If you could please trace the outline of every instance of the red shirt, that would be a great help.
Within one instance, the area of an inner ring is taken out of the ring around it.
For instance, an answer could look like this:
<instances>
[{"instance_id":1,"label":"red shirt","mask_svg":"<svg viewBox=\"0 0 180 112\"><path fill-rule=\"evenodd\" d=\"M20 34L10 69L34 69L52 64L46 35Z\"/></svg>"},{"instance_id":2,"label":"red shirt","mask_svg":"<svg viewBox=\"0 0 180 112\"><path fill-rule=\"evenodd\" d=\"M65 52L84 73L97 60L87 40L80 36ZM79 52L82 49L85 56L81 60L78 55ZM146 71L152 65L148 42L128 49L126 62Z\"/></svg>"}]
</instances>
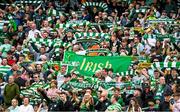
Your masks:
<instances>
[{"instance_id":1,"label":"red shirt","mask_svg":"<svg viewBox=\"0 0 180 112\"><path fill-rule=\"evenodd\" d=\"M12 65L16 63L16 61L12 59L11 59L7 61L8 65L12 66Z\"/></svg>"}]
</instances>

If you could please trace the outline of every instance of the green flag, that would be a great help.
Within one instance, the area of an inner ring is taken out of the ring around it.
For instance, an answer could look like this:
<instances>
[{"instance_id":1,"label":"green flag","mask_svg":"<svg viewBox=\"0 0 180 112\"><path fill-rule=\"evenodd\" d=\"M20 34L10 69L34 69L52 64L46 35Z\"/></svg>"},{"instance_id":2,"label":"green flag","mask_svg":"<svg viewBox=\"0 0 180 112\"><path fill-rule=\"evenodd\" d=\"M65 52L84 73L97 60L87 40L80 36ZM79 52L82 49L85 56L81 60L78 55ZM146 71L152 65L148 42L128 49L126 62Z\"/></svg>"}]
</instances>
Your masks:
<instances>
[{"instance_id":1,"label":"green flag","mask_svg":"<svg viewBox=\"0 0 180 112\"><path fill-rule=\"evenodd\" d=\"M65 62L75 62L79 63L77 68L81 75L91 76L97 71L95 70L100 70L104 68L109 68L107 69L111 68L113 69L115 73L124 72L122 71L127 71L129 66L131 63L132 58L127 56L92 56L94 57L90 56L78 55L72 52L65 52L64 61Z\"/></svg>"}]
</instances>

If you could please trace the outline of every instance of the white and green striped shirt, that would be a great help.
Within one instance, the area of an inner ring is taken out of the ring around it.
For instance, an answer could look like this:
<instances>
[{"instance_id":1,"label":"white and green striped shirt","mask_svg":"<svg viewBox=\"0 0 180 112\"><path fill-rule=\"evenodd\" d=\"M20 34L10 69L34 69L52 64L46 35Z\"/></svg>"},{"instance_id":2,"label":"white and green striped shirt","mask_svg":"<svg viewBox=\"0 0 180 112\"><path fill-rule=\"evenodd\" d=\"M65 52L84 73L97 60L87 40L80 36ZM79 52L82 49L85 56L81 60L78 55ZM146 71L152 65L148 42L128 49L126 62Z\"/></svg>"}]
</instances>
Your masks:
<instances>
[{"instance_id":1,"label":"white and green striped shirt","mask_svg":"<svg viewBox=\"0 0 180 112\"><path fill-rule=\"evenodd\" d=\"M11 49L11 45L9 44L4 44L0 46L0 52L2 52L2 57L6 57L7 56L7 52Z\"/></svg>"},{"instance_id":2,"label":"white and green striped shirt","mask_svg":"<svg viewBox=\"0 0 180 112\"><path fill-rule=\"evenodd\" d=\"M3 73L4 75L7 74L8 70L9 72L11 68L9 65L5 65L7 66L0 65L0 73Z\"/></svg>"}]
</instances>

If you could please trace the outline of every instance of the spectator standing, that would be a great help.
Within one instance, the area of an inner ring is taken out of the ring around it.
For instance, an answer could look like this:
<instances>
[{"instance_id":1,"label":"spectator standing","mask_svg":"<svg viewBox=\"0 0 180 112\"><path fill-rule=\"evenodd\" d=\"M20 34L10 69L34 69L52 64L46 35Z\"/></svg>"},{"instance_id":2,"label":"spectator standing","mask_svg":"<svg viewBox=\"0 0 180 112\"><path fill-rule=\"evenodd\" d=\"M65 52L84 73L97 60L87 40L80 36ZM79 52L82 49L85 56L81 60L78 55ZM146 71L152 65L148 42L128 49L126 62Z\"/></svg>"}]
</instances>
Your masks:
<instances>
[{"instance_id":1,"label":"spectator standing","mask_svg":"<svg viewBox=\"0 0 180 112\"><path fill-rule=\"evenodd\" d=\"M93 111L94 109L94 101L92 96L90 95L92 94L86 93L84 96L80 105L80 110L83 111Z\"/></svg>"},{"instance_id":2,"label":"spectator standing","mask_svg":"<svg viewBox=\"0 0 180 112\"><path fill-rule=\"evenodd\" d=\"M118 102L118 97L113 95L111 98L111 102L112 104L111 105L107 107L106 112L111 111L116 111L114 112L118 111L116 112L122 111L122 107L121 106Z\"/></svg>"},{"instance_id":3,"label":"spectator standing","mask_svg":"<svg viewBox=\"0 0 180 112\"><path fill-rule=\"evenodd\" d=\"M8 82L9 83L5 86L4 93L4 102L6 107L9 107L11 104L11 100L14 98L18 98L19 97L19 93L20 93L18 85L14 83L14 77L12 76L10 76Z\"/></svg>"},{"instance_id":4,"label":"spectator standing","mask_svg":"<svg viewBox=\"0 0 180 112\"><path fill-rule=\"evenodd\" d=\"M160 103L159 108L160 111L170 111L170 105L171 101L170 103L171 94L168 92L164 94L165 100L164 101Z\"/></svg>"},{"instance_id":5,"label":"spectator standing","mask_svg":"<svg viewBox=\"0 0 180 112\"><path fill-rule=\"evenodd\" d=\"M3 81L3 75L4 74L0 73L0 104L3 104L4 100L3 96L4 90L5 87L7 83Z\"/></svg>"},{"instance_id":6,"label":"spectator standing","mask_svg":"<svg viewBox=\"0 0 180 112\"><path fill-rule=\"evenodd\" d=\"M8 108L9 112L19 112L20 110L19 111L18 100L16 99L12 99L11 104L12 105Z\"/></svg>"},{"instance_id":7,"label":"spectator standing","mask_svg":"<svg viewBox=\"0 0 180 112\"><path fill-rule=\"evenodd\" d=\"M100 96L98 101L95 105L95 109L99 111L105 111L107 108L111 103L108 99L107 96L107 94L103 92L100 94Z\"/></svg>"},{"instance_id":8,"label":"spectator standing","mask_svg":"<svg viewBox=\"0 0 180 112\"><path fill-rule=\"evenodd\" d=\"M127 109L127 112L132 112L130 111L135 112L141 112L142 110L139 104L137 99L133 97L130 101L129 105Z\"/></svg>"},{"instance_id":9,"label":"spectator standing","mask_svg":"<svg viewBox=\"0 0 180 112\"><path fill-rule=\"evenodd\" d=\"M178 92L174 94L175 103L173 107L174 107L173 110L173 112L179 112L180 110L180 92L179 94Z\"/></svg>"},{"instance_id":10,"label":"spectator standing","mask_svg":"<svg viewBox=\"0 0 180 112\"><path fill-rule=\"evenodd\" d=\"M19 112L34 112L33 106L29 104L29 98L24 97L26 98L23 99L23 103L25 103L19 107Z\"/></svg>"}]
</instances>

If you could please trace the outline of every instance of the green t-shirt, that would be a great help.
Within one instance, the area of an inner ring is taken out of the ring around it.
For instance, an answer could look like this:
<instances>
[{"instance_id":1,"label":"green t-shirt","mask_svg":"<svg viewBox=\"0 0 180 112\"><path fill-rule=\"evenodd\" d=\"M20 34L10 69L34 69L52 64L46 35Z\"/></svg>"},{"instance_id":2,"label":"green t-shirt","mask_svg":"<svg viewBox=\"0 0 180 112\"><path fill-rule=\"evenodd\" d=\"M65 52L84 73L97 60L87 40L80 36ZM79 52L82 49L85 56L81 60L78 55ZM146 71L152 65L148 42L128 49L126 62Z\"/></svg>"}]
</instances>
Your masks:
<instances>
[{"instance_id":1,"label":"green t-shirt","mask_svg":"<svg viewBox=\"0 0 180 112\"><path fill-rule=\"evenodd\" d=\"M5 66L1 65L0 68L0 73L3 73L5 76L9 70L10 72L11 67L8 65Z\"/></svg>"},{"instance_id":2,"label":"green t-shirt","mask_svg":"<svg viewBox=\"0 0 180 112\"><path fill-rule=\"evenodd\" d=\"M123 100L124 99L119 96L118 101L118 102L121 106L125 106L125 104ZM110 99L112 97L113 93L114 92L110 91L108 93L108 98Z\"/></svg>"},{"instance_id":3,"label":"green t-shirt","mask_svg":"<svg viewBox=\"0 0 180 112\"><path fill-rule=\"evenodd\" d=\"M8 33L7 33L0 31L0 44L1 46L4 42L4 39L8 37Z\"/></svg>"},{"instance_id":4,"label":"green t-shirt","mask_svg":"<svg viewBox=\"0 0 180 112\"><path fill-rule=\"evenodd\" d=\"M118 111L118 112L122 110L122 109L121 105L117 102L118 103L113 104L109 106L108 106L107 110L110 111L114 111L114 110Z\"/></svg>"},{"instance_id":5,"label":"green t-shirt","mask_svg":"<svg viewBox=\"0 0 180 112\"><path fill-rule=\"evenodd\" d=\"M119 97L118 102L121 106L125 106L125 104L123 100L123 98Z\"/></svg>"},{"instance_id":6,"label":"green t-shirt","mask_svg":"<svg viewBox=\"0 0 180 112\"><path fill-rule=\"evenodd\" d=\"M2 52L2 57L6 57L7 56L7 52L11 49L11 45L9 44L4 44L0 46L0 52Z\"/></svg>"},{"instance_id":7,"label":"green t-shirt","mask_svg":"<svg viewBox=\"0 0 180 112\"><path fill-rule=\"evenodd\" d=\"M84 105L80 107L80 111L93 111L94 110L94 106L92 105L88 106L90 107L88 109L85 104Z\"/></svg>"}]
</instances>

